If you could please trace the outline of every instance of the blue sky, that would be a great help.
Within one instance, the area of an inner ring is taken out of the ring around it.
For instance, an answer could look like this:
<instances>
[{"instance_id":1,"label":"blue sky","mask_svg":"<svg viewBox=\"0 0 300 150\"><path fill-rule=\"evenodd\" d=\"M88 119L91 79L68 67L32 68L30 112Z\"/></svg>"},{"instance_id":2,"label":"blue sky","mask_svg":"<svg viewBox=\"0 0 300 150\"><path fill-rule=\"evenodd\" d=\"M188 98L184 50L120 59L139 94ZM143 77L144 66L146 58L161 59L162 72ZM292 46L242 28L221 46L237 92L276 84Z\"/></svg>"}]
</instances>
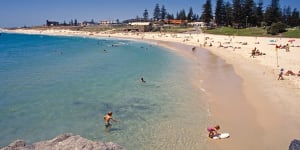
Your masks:
<instances>
[{"instance_id":1,"label":"blue sky","mask_svg":"<svg viewBox=\"0 0 300 150\"><path fill-rule=\"evenodd\" d=\"M166 6L167 11L176 15L176 12L185 9L186 13L192 6L194 13L200 14L202 11L202 6L206 0L0 0L1 7L0 10L0 27L17 27L24 26L41 25L45 24L46 20L52 20L61 22L65 21L68 22L72 19L76 19L80 22L85 21L89 21L93 18L95 21L104 20L114 20L118 19L121 21L125 19L134 18L137 16L142 16L144 9L147 9L149 13L149 17L153 17L153 10L156 3ZM281 6L282 7L289 5L293 8L297 7L298 11L300 7L300 0L280 0ZM267 5L269 4L271 0L264 0L264 4ZM212 0L213 6L214 6L216 0ZM233 0L227 0L231 2Z\"/></svg>"}]
</instances>

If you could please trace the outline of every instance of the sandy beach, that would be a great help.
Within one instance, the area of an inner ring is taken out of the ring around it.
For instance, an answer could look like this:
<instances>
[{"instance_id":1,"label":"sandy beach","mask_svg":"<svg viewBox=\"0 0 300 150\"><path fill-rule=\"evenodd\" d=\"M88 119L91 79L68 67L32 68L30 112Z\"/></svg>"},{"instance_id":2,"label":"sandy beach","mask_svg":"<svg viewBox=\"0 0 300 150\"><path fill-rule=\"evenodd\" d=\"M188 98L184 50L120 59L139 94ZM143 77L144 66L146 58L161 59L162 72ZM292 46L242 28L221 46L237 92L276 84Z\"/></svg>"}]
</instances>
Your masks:
<instances>
[{"instance_id":1,"label":"sandy beach","mask_svg":"<svg viewBox=\"0 0 300 150\"><path fill-rule=\"evenodd\" d=\"M180 34L158 33L115 33L111 32L95 33L64 30L53 30L51 29L42 31L34 30L24 30L21 29L8 32L14 32L32 34L39 34L58 35L92 37L109 37L140 40L154 43L171 49L175 52L179 54L192 59L197 63L203 63L203 60L198 59L201 53L208 53L218 56L220 59L214 61L226 61L227 65L221 66L212 66L215 71L207 73L206 78L202 83L198 77L192 77L196 85L201 85L206 91L211 114L211 123L221 125L221 132L227 132L231 134L230 139L218 140L208 140L208 149L239 149L248 150L252 149L263 150L269 149L276 150L288 149L290 142L294 139L300 139L300 109L297 108L300 106L299 95L300 97L300 76L296 76L300 70L300 39L263 37L252 37L222 36L206 34ZM285 80L277 80L279 72L282 67L285 73L290 69L295 75L283 76ZM251 52L256 47L262 55L251 57ZM284 48L275 50L276 45L284 45L289 44L289 52ZM208 67L210 63L216 63L215 62L206 62ZM233 71L227 71L230 67Z\"/></svg>"}]
</instances>

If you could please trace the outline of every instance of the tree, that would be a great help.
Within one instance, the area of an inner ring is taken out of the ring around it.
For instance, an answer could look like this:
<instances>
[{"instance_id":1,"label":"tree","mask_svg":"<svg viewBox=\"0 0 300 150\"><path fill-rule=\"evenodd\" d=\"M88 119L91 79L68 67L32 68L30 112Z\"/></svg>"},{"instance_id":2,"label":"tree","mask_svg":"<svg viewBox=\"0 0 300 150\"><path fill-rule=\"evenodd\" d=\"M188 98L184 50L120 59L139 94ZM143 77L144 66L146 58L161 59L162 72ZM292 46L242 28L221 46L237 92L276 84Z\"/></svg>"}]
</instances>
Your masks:
<instances>
[{"instance_id":1,"label":"tree","mask_svg":"<svg viewBox=\"0 0 300 150\"><path fill-rule=\"evenodd\" d=\"M242 9L243 7L242 12L243 12L242 14L242 18L246 19L241 21L245 23L242 24L245 24L245 27L248 27L248 24L250 24L250 26L254 24L255 24L255 13L256 5L253 0L245 0Z\"/></svg>"},{"instance_id":2,"label":"tree","mask_svg":"<svg viewBox=\"0 0 300 150\"><path fill-rule=\"evenodd\" d=\"M160 9L159 4L156 4L154 10L153 15L153 19L157 21L160 20L160 15L161 17L160 13Z\"/></svg>"},{"instance_id":3,"label":"tree","mask_svg":"<svg viewBox=\"0 0 300 150\"><path fill-rule=\"evenodd\" d=\"M263 20L263 1L261 0L259 0L258 5L256 8L255 13L255 18L254 25L257 26L261 26L261 24Z\"/></svg>"},{"instance_id":4,"label":"tree","mask_svg":"<svg viewBox=\"0 0 300 150\"><path fill-rule=\"evenodd\" d=\"M74 23L72 18L71 21L69 23L70 26L73 26Z\"/></svg>"},{"instance_id":5,"label":"tree","mask_svg":"<svg viewBox=\"0 0 300 150\"><path fill-rule=\"evenodd\" d=\"M206 2L207 3L203 4L203 10L201 18L207 25L210 23L213 18L212 13L212 9L211 0L206 0Z\"/></svg>"},{"instance_id":6,"label":"tree","mask_svg":"<svg viewBox=\"0 0 300 150\"><path fill-rule=\"evenodd\" d=\"M192 19L192 21L197 21L199 18L198 14L193 14Z\"/></svg>"},{"instance_id":7,"label":"tree","mask_svg":"<svg viewBox=\"0 0 300 150\"><path fill-rule=\"evenodd\" d=\"M189 12L187 16L187 19L188 21L192 21L194 16L192 7L190 7Z\"/></svg>"},{"instance_id":8,"label":"tree","mask_svg":"<svg viewBox=\"0 0 300 150\"><path fill-rule=\"evenodd\" d=\"M186 20L187 19L185 10L183 8L179 13L177 17L177 19L182 20Z\"/></svg>"},{"instance_id":9,"label":"tree","mask_svg":"<svg viewBox=\"0 0 300 150\"><path fill-rule=\"evenodd\" d=\"M279 0L272 0L270 5L267 8L265 14L265 22L268 23L266 24L270 26L272 23L276 23L280 21L281 15L280 9L279 6Z\"/></svg>"},{"instance_id":10,"label":"tree","mask_svg":"<svg viewBox=\"0 0 300 150\"><path fill-rule=\"evenodd\" d=\"M166 9L164 5L162 5L160 15L161 13L161 15L160 19L164 20L166 17L167 13Z\"/></svg>"},{"instance_id":11,"label":"tree","mask_svg":"<svg viewBox=\"0 0 300 150\"><path fill-rule=\"evenodd\" d=\"M226 2L225 7L225 20L226 20L225 24L228 26L232 26L232 20L233 16L232 18L233 14L232 16L233 12L233 9L230 2Z\"/></svg>"},{"instance_id":12,"label":"tree","mask_svg":"<svg viewBox=\"0 0 300 150\"><path fill-rule=\"evenodd\" d=\"M224 25L226 20L226 16L225 7L223 0L217 0L216 4L215 13L215 21L217 25Z\"/></svg>"},{"instance_id":13,"label":"tree","mask_svg":"<svg viewBox=\"0 0 300 150\"><path fill-rule=\"evenodd\" d=\"M174 19L174 15L172 14L170 14L168 13L166 18L169 20Z\"/></svg>"},{"instance_id":14,"label":"tree","mask_svg":"<svg viewBox=\"0 0 300 150\"><path fill-rule=\"evenodd\" d=\"M286 24L279 22L277 23L272 23L272 24L267 30L268 33L274 35L278 34L279 33L285 32L287 27Z\"/></svg>"},{"instance_id":15,"label":"tree","mask_svg":"<svg viewBox=\"0 0 300 150\"><path fill-rule=\"evenodd\" d=\"M284 7L282 11L282 22L289 25L290 20L292 15L291 8L289 5L288 7Z\"/></svg>"},{"instance_id":16,"label":"tree","mask_svg":"<svg viewBox=\"0 0 300 150\"><path fill-rule=\"evenodd\" d=\"M295 27L300 25L299 11L295 8L294 9L292 12L292 13L289 23L290 26Z\"/></svg>"},{"instance_id":17,"label":"tree","mask_svg":"<svg viewBox=\"0 0 300 150\"><path fill-rule=\"evenodd\" d=\"M74 20L74 25L77 26L78 24L77 19Z\"/></svg>"},{"instance_id":18,"label":"tree","mask_svg":"<svg viewBox=\"0 0 300 150\"><path fill-rule=\"evenodd\" d=\"M232 19L234 20L232 20L234 24L234 26L239 28L241 26L243 18L242 5L241 0L233 0L233 6Z\"/></svg>"},{"instance_id":19,"label":"tree","mask_svg":"<svg viewBox=\"0 0 300 150\"><path fill-rule=\"evenodd\" d=\"M149 16L148 11L149 10L145 9L143 14L143 18L146 22L147 21L149 20Z\"/></svg>"}]
</instances>

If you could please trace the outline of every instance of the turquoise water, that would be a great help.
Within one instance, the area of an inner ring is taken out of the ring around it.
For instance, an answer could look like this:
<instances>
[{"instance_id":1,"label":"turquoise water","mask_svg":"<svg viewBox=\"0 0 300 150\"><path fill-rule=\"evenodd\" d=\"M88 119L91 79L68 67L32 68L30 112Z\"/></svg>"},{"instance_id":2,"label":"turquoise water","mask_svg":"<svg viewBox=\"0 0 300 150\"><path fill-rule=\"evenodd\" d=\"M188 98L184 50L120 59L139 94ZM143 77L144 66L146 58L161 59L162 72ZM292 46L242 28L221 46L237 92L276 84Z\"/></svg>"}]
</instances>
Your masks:
<instances>
[{"instance_id":1,"label":"turquoise water","mask_svg":"<svg viewBox=\"0 0 300 150\"><path fill-rule=\"evenodd\" d=\"M71 132L92 140L111 141L119 144L127 149L198 149L205 148L207 136L205 130L208 120L207 106L200 91L191 82L191 76L194 72L193 62L155 45L137 42L113 39L94 39L75 37L64 37L39 35L1 34L0 39L0 147L4 146L17 139L24 139L29 143L50 139L62 133ZM104 126L103 115L109 111L113 111L113 117L121 121L114 123L108 130ZM141 76L145 79L147 83L140 83Z\"/></svg>"}]
</instances>

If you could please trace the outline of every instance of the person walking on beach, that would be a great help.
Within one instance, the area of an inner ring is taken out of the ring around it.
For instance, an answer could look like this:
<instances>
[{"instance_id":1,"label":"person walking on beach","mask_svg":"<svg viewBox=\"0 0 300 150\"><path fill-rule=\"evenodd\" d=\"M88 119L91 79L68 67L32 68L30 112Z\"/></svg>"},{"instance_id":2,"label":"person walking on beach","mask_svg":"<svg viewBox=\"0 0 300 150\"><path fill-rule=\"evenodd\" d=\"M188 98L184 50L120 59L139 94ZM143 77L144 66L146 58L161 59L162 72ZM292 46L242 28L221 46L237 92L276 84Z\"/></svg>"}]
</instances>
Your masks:
<instances>
[{"instance_id":1,"label":"person walking on beach","mask_svg":"<svg viewBox=\"0 0 300 150\"><path fill-rule=\"evenodd\" d=\"M283 73L284 69L282 68L281 67L280 72L278 78L278 80L284 80L283 75Z\"/></svg>"},{"instance_id":2,"label":"person walking on beach","mask_svg":"<svg viewBox=\"0 0 300 150\"><path fill-rule=\"evenodd\" d=\"M115 121L116 122L118 121L112 118L112 112L111 111L107 113L104 117L105 123L105 127L107 128L111 126L110 121L111 120Z\"/></svg>"},{"instance_id":3,"label":"person walking on beach","mask_svg":"<svg viewBox=\"0 0 300 150\"><path fill-rule=\"evenodd\" d=\"M220 127L221 126L217 125L213 127L208 127L207 129L209 133L208 137L209 136L211 138L212 138L216 135L221 134L217 132L219 131L216 131L220 129Z\"/></svg>"}]
</instances>

